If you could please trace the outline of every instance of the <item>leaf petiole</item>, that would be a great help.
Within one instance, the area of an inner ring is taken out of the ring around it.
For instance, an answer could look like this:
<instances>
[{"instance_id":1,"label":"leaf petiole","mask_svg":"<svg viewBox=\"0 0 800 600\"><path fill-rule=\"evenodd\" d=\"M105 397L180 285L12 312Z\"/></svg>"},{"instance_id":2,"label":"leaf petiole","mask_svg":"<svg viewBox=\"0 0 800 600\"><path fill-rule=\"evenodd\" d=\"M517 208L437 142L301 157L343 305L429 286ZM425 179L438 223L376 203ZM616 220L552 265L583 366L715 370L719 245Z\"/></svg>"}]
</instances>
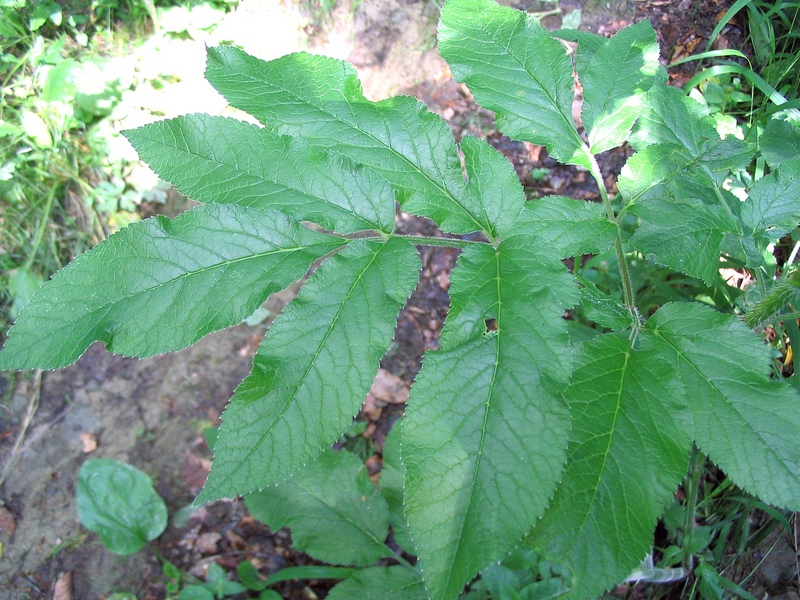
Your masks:
<instances>
[{"instance_id":1,"label":"leaf petiole","mask_svg":"<svg viewBox=\"0 0 800 600\"><path fill-rule=\"evenodd\" d=\"M425 236L403 235L394 235L393 237L404 239L415 245L421 245L456 248L464 248L476 245L488 245L488 242L482 241L458 239L459 238L448 238Z\"/></svg>"},{"instance_id":2,"label":"leaf petiole","mask_svg":"<svg viewBox=\"0 0 800 600\"><path fill-rule=\"evenodd\" d=\"M616 255L618 262L623 288L624 304L634 320L634 330L631 335L635 336L644 325L642 317L635 303L634 293L622 243L619 221L615 215L608 195L596 157L587 151L590 161L590 171L597 184L600 195L608 218L617 228L617 233L614 245Z\"/></svg>"}]
</instances>

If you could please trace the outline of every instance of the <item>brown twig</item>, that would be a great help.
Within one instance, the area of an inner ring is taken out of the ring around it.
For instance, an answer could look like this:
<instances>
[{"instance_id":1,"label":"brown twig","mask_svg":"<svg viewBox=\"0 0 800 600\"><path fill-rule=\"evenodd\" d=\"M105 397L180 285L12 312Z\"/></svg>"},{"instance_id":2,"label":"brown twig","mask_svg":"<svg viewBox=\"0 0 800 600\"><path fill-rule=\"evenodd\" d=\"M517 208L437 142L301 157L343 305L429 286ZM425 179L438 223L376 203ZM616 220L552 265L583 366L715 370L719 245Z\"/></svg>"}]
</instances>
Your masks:
<instances>
[{"instance_id":1,"label":"brown twig","mask_svg":"<svg viewBox=\"0 0 800 600\"><path fill-rule=\"evenodd\" d=\"M4 482L18 461L20 456L20 449L28 429L38 408L40 396L42 374L42 370L36 370L34 376L34 382L33 389L29 395L27 409L18 433L8 461L0 479L0 487Z\"/></svg>"}]
</instances>

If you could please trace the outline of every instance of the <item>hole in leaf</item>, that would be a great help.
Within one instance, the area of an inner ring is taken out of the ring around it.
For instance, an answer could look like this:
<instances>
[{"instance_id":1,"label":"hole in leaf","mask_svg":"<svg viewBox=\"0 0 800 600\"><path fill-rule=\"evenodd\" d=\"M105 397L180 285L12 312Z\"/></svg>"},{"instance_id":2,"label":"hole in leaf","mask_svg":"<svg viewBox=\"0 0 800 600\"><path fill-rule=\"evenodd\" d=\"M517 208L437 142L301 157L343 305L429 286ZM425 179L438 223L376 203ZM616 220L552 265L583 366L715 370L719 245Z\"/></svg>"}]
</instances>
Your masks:
<instances>
[{"instance_id":1,"label":"hole in leaf","mask_svg":"<svg viewBox=\"0 0 800 600\"><path fill-rule=\"evenodd\" d=\"M485 326L486 330L485 333L494 332L492 331L497 331L498 327L497 326L497 322L496 318L486 318L485 321Z\"/></svg>"}]
</instances>

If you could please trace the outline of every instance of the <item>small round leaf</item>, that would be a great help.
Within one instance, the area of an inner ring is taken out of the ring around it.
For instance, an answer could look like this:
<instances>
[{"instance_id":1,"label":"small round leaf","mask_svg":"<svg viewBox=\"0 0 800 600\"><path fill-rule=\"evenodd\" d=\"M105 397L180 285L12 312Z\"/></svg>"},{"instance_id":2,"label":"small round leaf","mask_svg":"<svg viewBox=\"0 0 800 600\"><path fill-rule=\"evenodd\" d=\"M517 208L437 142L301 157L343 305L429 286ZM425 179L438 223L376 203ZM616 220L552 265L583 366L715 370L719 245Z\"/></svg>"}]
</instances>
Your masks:
<instances>
[{"instance_id":1,"label":"small round leaf","mask_svg":"<svg viewBox=\"0 0 800 600\"><path fill-rule=\"evenodd\" d=\"M158 537L167 526L167 509L164 502L154 489L150 478L144 473L130 465L110 459L93 459L85 462L79 473L76 497L78 513L85 527L99 535L103 543L111 552L122 555L134 553L143 547L145 543Z\"/></svg>"}]
</instances>

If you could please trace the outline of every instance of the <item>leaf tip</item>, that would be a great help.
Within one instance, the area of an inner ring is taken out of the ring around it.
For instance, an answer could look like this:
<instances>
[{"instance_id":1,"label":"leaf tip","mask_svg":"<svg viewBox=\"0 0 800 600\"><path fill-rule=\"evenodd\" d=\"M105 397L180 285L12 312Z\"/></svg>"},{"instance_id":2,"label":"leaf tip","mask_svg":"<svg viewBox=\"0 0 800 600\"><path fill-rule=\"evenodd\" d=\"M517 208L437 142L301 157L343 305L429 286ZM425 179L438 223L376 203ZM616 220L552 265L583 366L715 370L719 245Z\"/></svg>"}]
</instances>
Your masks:
<instances>
[{"instance_id":1,"label":"leaf tip","mask_svg":"<svg viewBox=\"0 0 800 600\"><path fill-rule=\"evenodd\" d=\"M217 491L215 487L209 487L208 480L198 495L193 501L191 506L194 508L198 508L213 501L222 499L224 496Z\"/></svg>"},{"instance_id":2,"label":"leaf tip","mask_svg":"<svg viewBox=\"0 0 800 600\"><path fill-rule=\"evenodd\" d=\"M207 62L209 64L214 61L224 65L224 60L222 59L222 55L221 46L206 46L206 50Z\"/></svg>"}]
</instances>

